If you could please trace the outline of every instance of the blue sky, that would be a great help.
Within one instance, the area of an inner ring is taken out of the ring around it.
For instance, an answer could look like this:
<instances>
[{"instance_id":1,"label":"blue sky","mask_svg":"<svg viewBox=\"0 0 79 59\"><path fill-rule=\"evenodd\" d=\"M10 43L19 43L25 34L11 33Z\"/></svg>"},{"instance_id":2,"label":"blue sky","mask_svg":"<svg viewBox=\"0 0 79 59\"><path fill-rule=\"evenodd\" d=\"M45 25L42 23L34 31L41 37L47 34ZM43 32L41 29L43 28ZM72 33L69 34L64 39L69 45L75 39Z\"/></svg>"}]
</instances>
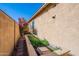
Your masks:
<instances>
[{"instance_id":1,"label":"blue sky","mask_svg":"<svg viewBox=\"0 0 79 59\"><path fill-rule=\"evenodd\" d=\"M39 8L44 4L42 3L0 3L0 9L2 10L15 20L16 20L17 22L19 17L23 17L27 20L29 20L33 15L33 13L34 15L36 11L37 12Z\"/></svg>"}]
</instances>

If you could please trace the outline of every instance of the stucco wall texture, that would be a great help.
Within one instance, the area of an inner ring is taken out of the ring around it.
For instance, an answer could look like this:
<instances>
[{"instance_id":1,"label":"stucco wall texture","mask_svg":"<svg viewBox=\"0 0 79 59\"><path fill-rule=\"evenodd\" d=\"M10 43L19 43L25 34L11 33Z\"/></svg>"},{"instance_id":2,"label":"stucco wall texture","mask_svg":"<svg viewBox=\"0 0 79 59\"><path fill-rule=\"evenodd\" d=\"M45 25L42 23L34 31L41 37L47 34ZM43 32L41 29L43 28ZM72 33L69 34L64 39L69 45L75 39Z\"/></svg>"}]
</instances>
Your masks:
<instances>
[{"instance_id":1,"label":"stucco wall texture","mask_svg":"<svg viewBox=\"0 0 79 59\"><path fill-rule=\"evenodd\" d=\"M17 23L13 20L3 12L1 10L0 13L0 55L4 55L2 56L6 55L10 55L14 47L14 46L20 35L19 32L19 28L18 24L15 24Z\"/></svg>"},{"instance_id":2,"label":"stucco wall texture","mask_svg":"<svg viewBox=\"0 0 79 59\"><path fill-rule=\"evenodd\" d=\"M54 8L52 8L47 11L46 11L42 14L34 19L35 23L35 28L37 29L38 35L40 38L46 38L49 42L51 45L55 45L61 47L61 48L65 48L72 51L70 52L74 55L79 55L79 4L71 3L59 3L61 4L57 4Z\"/></svg>"}]
</instances>

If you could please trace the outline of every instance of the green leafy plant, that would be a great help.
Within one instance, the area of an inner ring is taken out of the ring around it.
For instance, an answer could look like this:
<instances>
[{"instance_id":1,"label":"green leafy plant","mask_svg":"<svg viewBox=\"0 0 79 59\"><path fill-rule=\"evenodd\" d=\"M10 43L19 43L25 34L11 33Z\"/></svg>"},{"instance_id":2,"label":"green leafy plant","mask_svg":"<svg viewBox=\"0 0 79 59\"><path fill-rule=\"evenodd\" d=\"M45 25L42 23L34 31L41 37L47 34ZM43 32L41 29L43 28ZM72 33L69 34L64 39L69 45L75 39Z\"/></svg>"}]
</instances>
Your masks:
<instances>
[{"instance_id":1,"label":"green leafy plant","mask_svg":"<svg viewBox=\"0 0 79 59\"><path fill-rule=\"evenodd\" d=\"M41 43L45 46L49 45L48 41L45 39L40 41L43 42Z\"/></svg>"},{"instance_id":2,"label":"green leafy plant","mask_svg":"<svg viewBox=\"0 0 79 59\"><path fill-rule=\"evenodd\" d=\"M23 31L29 32L29 28L28 25L26 25L23 27Z\"/></svg>"},{"instance_id":3,"label":"green leafy plant","mask_svg":"<svg viewBox=\"0 0 79 59\"><path fill-rule=\"evenodd\" d=\"M48 41L46 39L42 40L41 40L38 38L32 35L29 35L28 37L34 47L38 47L47 46L49 45Z\"/></svg>"}]
</instances>

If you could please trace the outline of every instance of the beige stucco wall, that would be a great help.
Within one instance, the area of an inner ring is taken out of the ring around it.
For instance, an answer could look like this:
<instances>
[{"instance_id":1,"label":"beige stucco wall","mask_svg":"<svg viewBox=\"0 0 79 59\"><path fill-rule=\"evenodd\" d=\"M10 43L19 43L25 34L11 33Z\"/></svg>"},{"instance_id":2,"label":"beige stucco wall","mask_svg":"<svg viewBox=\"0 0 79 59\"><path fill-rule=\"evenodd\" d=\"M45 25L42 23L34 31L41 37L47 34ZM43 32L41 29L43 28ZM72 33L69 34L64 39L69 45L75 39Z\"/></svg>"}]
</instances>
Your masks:
<instances>
[{"instance_id":1,"label":"beige stucco wall","mask_svg":"<svg viewBox=\"0 0 79 59\"><path fill-rule=\"evenodd\" d=\"M14 47L14 42L15 44L20 35L19 32L19 27L16 23L16 21L14 26L14 22L11 18L1 11L0 12L0 55L4 55L2 56L6 55L10 55ZM15 25L15 29L14 27Z\"/></svg>"},{"instance_id":2,"label":"beige stucco wall","mask_svg":"<svg viewBox=\"0 0 79 59\"><path fill-rule=\"evenodd\" d=\"M71 3L67 4L63 3L65 4L60 3L62 4L57 4L57 6L53 8L50 9L33 20L35 20L35 28L36 28L38 32L38 36L41 38L46 38L49 42L51 45L55 45L61 47L61 48L65 48L71 50L71 53L74 55L79 55L79 45L78 47L79 43L79 4L69 4ZM55 16L55 19L51 18L54 16Z\"/></svg>"}]
</instances>

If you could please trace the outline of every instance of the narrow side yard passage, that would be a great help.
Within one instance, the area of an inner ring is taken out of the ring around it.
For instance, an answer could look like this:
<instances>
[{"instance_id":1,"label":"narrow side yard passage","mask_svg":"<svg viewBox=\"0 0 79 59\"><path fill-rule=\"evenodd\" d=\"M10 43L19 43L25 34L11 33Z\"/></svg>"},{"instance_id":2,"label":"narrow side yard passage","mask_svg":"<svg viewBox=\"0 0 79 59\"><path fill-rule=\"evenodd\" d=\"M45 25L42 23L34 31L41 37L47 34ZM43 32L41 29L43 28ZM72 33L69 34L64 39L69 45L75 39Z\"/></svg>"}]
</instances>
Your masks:
<instances>
[{"instance_id":1,"label":"narrow side yard passage","mask_svg":"<svg viewBox=\"0 0 79 59\"><path fill-rule=\"evenodd\" d=\"M12 53L12 56L28 56L27 47L26 42L24 37L20 37L16 44Z\"/></svg>"}]
</instances>

